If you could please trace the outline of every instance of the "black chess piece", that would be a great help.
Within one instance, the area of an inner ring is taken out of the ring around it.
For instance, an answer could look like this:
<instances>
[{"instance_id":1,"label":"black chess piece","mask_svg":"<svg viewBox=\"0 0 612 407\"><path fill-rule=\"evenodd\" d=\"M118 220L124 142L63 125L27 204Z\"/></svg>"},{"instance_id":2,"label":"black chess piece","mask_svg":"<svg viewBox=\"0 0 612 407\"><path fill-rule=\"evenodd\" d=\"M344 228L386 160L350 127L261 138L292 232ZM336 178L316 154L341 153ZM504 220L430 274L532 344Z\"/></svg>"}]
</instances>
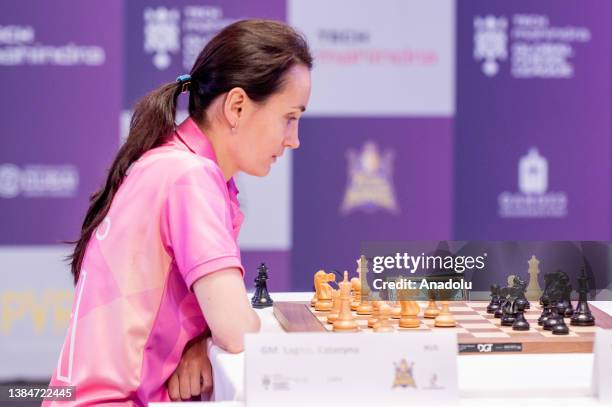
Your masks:
<instances>
[{"instance_id":1,"label":"black chess piece","mask_svg":"<svg viewBox=\"0 0 612 407\"><path fill-rule=\"evenodd\" d=\"M499 287L498 285L494 284L495 285L491 285L491 292L490 297L491 295L491 300L486 309L487 313L492 314L494 314L496 310L500 308Z\"/></svg>"},{"instance_id":2,"label":"black chess piece","mask_svg":"<svg viewBox=\"0 0 612 407\"><path fill-rule=\"evenodd\" d=\"M566 307L564 316L567 318L568 318L572 317L575 311L572 303L571 300L566 300L565 299L564 304Z\"/></svg>"},{"instance_id":3,"label":"black chess piece","mask_svg":"<svg viewBox=\"0 0 612 407\"><path fill-rule=\"evenodd\" d=\"M487 307L486 311L490 314L495 314L495 313L500 307L500 301L499 297L493 297L491 300L491 301Z\"/></svg>"},{"instance_id":4,"label":"black chess piece","mask_svg":"<svg viewBox=\"0 0 612 407\"><path fill-rule=\"evenodd\" d=\"M570 283L569 277L566 273L562 273L560 281L561 281L561 287L562 293L561 291L563 305L565 306L564 317L571 317L574 312L573 306L571 301L571 297L572 287Z\"/></svg>"},{"instance_id":5,"label":"black chess piece","mask_svg":"<svg viewBox=\"0 0 612 407\"><path fill-rule=\"evenodd\" d=\"M548 296L544 295L540 298L540 302L543 307L542 312L539 318L538 319L538 325L543 326L546 320L550 317L551 313L550 308L550 300Z\"/></svg>"},{"instance_id":6,"label":"black chess piece","mask_svg":"<svg viewBox=\"0 0 612 407\"><path fill-rule=\"evenodd\" d=\"M584 268L582 268L582 274L578 279L578 283L579 287L578 289L579 299L576 308L572 317L571 316L570 325L577 326L591 326L595 325L595 319L592 314L589 308L587 299L588 291L588 279Z\"/></svg>"},{"instance_id":7,"label":"black chess piece","mask_svg":"<svg viewBox=\"0 0 612 407\"><path fill-rule=\"evenodd\" d=\"M553 273L546 273L544 276L544 289L540 298L539 302L541 306L545 306L547 302L549 305L550 303L550 298L549 293L550 287L552 280Z\"/></svg>"},{"instance_id":8,"label":"black chess piece","mask_svg":"<svg viewBox=\"0 0 612 407\"><path fill-rule=\"evenodd\" d=\"M516 316L514 321L512 325L512 329L518 331L528 331L530 328L530 324L525 318L524 314L525 310L525 303L521 301L515 301L516 311Z\"/></svg>"},{"instance_id":9,"label":"black chess piece","mask_svg":"<svg viewBox=\"0 0 612 407\"><path fill-rule=\"evenodd\" d=\"M560 301L563 305L565 310L564 313L564 317L568 318L574 315L574 309L570 299L564 299Z\"/></svg>"},{"instance_id":10,"label":"black chess piece","mask_svg":"<svg viewBox=\"0 0 612 407\"><path fill-rule=\"evenodd\" d=\"M563 301L556 304L556 311L558 315L557 323L553 325L550 329L554 335L569 335L569 329L565 322L564 317L566 309L565 303Z\"/></svg>"},{"instance_id":11,"label":"black chess piece","mask_svg":"<svg viewBox=\"0 0 612 407\"><path fill-rule=\"evenodd\" d=\"M515 320L516 314L515 312L514 301L510 300L508 300L504 306L503 310L503 314L501 317L501 325L504 326L512 326Z\"/></svg>"},{"instance_id":12,"label":"black chess piece","mask_svg":"<svg viewBox=\"0 0 612 407\"><path fill-rule=\"evenodd\" d=\"M524 303L524 310L530 309L530 304L525 295L527 288L527 283L523 280L522 280L516 275L513 280L513 287L514 294L513 294L520 303Z\"/></svg>"},{"instance_id":13,"label":"black chess piece","mask_svg":"<svg viewBox=\"0 0 612 407\"><path fill-rule=\"evenodd\" d=\"M546 304L545 306L544 304L543 310L539 318L538 319L538 325L540 326L544 326L544 325L548 319L552 314L551 308L550 304Z\"/></svg>"},{"instance_id":14,"label":"black chess piece","mask_svg":"<svg viewBox=\"0 0 612 407\"><path fill-rule=\"evenodd\" d=\"M543 297L543 302L547 297L550 303L551 313L543 323L544 329L549 330L559 322L559 318L564 318L568 304L563 301L568 299L572 289L569 283L569 278L567 274L561 270L557 270L556 272L546 274L545 279L546 285ZM564 313L563 315L558 315L558 305L560 305Z\"/></svg>"},{"instance_id":15,"label":"black chess piece","mask_svg":"<svg viewBox=\"0 0 612 407\"><path fill-rule=\"evenodd\" d=\"M550 305L558 289L561 270L556 271L558 272L549 272L544 275L544 282L545 286L542 295L540 299L540 305L546 305L546 301L548 300L548 304Z\"/></svg>"},{"instance_id":16,"label":"black chess piece","mask_svg":"<svg viewBox=\"0 0 612 407\"><path fill-rule=\"evenodd\" d=\"M254 308L264 308L269 307L273 305L273 301L270 296L267 287L268 274L268 270L265 264L266 263L262 263L258 268L258 274L254 281L256 289L251 302Z\"/></svg>"},{"instance_id":17,"label":"black chess piece","mask_svg":"<svg viewBox=\"0 0 612 407\"><path fill-rule=\"evenodd\" d=\"M543 329L546 330L552 330L553 327L559 323L559 319L563 319L563 316L560 316L558 312L559 312L559 306L558 308L559 303L555 301L550 306L551 313L550 315L543 324ZM564 307L563 310L565 311Z\"/></svg>"},{"instance_id":18,"label":"black chess piece","mask_svg":"<svg viewBox=\"0 0 612 407\"><path fill-rule=\"evenodd\" d=\"M530 305L528 300L525 298L520 298L520 297L515 300L518 309L518 306L521 306L523 310L525 310L530 309Z\"/></svg>"},{"instance_id":19,"label":"black chess piece","mask_svg":"<svg viewBox=\"0 0 612 407\"><path fill-rule=\"evenodd\" d=\"M499 307L495 310L494 315L495 318L501 318L503 314L503 310L506 303L507 303L508 299L509 290L508 287L502 287L504 288L499 288Z\"/></svg>"},{"instance_id":20,"label":"black chess piece","mask_svg":"<svg viewBox=\"0 0 612 407\"><path fill-rule=\"evenodd\" d=\"M495 309L494 316L496 318L500 318L503 316L504 312L504 308L509 300L507 298L503 297L501 297L499 303L499 307L496 311Z\"/></svg>"}]
</instances>

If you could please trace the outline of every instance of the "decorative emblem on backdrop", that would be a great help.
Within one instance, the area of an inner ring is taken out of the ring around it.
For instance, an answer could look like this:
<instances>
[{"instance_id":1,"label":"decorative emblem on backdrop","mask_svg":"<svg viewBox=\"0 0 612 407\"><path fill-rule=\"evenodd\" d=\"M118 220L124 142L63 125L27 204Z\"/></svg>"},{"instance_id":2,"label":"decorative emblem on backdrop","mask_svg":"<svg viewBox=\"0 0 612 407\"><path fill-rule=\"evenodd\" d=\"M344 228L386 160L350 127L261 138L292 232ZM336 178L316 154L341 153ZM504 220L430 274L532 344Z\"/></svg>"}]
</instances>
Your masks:
<instances>
[{"instance_id":1,"label":"decorative emblem on backdrop","mask_svg":"<svg viewBox=\"0 0 612 407\"><path fill-rule=\"evenodd\" d=\"M498 198L499 214L501 218L561 218L567 216L568 199L566 192L548 192L549 170L548 160L539 153L537 148L531 147L526 155L520 158L518 164L518 194L506 191L501 193Z\"/></svg>"},{"instance_id":2,"label":"decorative emblem on backdrop","mask_svg":"<svg viewBox=\"0 0 612 407\"><path fill-rule=\"evenodd\" d=\"M19 195L20 191L20 170L17 166L10 164L2 164L0 167L0 197L5 198L13 198Z\"/></svg>"},{"instance_id":3,"label":"decorative emblem on backdrop","mask_svg":"<svg viewBox=\"0 0 612 407\"><path fill-rule=\"evenodd\" d=\"M547 159L541 156L538 152L537 148L533 147L529 149L528 154L522 157L519 161L519 190L525 194L541 194L545 193L548 187L548 163Z\"/></svg>"},{"instance_id":4,"label":"decorative emblem on backdrop","mask_svg":"<svg viewBox=\"0 0 612 407\"><path fill-rule=\"evenodd\" d=\"M340 212L345 215L357 209L361 209L367 212L371 212L377 209L384 209L394 214L399 212L392 182L393 168L393 152L388 150L381 154L373 141L367 141L360 152L352 150L347 151L348 169L348 182Z\"/></svg>"},{"instance_id":5,"label":"decorative emblem on backdrop","mask_svg":"<svg viewBox=\"0 0 612 407\"><path fill-rule=\"evenodd\" d=\"M179 25L180 19L180 14L179 10L174 8L159 7L157 8L146 8L144 11L144 50L148 53L153 53L153 65L160 70L165 70L171 65L171 53L177 53L180 49L180 29Z\"/></svg>"},{"instance_id":6,"label":"decorative emblem on backdrop","mask_svg":"<svg viewBox=\"0 0 612 407\"><path fill-rule=\"evenodd\" d=\"M490 77L495 76L499 70L499 65L498 60L506 60L508 56L507 48L508 40L507 30L508 26L508 20L504 17L497 18L491 15L484 17L475 16L474 21L474 49L473 54L475 61L483 60L482 66L482 70L484 74Z\"/></svg>"},{"instance_id":7,"label":"decorative emblem on backdrop","mask_svg":"<svg viewBox=\"0 0 612 407\"><path fill-rule=\"evenodd\" d=\"M51 165L35 164L26 164L19 167L10 163L0 163L0 198L7 199L11 199L20 196L26 198L71 198L76 196L78 189L80 176L78 168L74 165L68 164Z\"/></svg>"}]
</instances>

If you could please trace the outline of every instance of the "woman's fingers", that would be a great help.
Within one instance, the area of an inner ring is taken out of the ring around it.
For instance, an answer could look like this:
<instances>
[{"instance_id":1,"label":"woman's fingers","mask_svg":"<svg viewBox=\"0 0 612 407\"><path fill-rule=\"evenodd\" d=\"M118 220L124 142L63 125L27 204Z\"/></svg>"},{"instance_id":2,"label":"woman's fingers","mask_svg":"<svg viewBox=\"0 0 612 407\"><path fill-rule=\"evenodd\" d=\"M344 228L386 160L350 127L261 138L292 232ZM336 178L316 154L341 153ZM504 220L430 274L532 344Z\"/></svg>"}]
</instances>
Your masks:
<instances>
[{"instance_id":1,"label":"woman's fingers","mask_svg":"<svg viewBox=\"0 0 612 407\"><path fill-rule=\"evenodd\" d=\"M210 363L208 362L203 365L201 370L202 384L201 392L204 393L210 393L212 390L213 386L213 382L212 369Z\"/></svg>"},{"instance_id":2,"label":"woman's fingers","mask_svg":"<svg viewBox=\"0 0 612 407\"><path fill-rule=\"evenodd\" d=\"M182 370L180 374L179 375L179 379L180 395L183 400L186 400L191 398L190 380L190 376L186 370L180 369Z\"/></svg>"},{"instance_id":3,"label":"woman's fingers","mask_svg":"<svg viewBox=\"0 0 612 407\"><path fill-rule=\"evenodd\" d=\"M191 396L199 396L201 393L201 375L199 366L196 364L192 364L189 369Z\"/></svg>"},{"instance_id":4,"label":"woman's fingers","mask_svg":"<svg viewBox=\"0 0 612 407\"><path fill-rule=\"evenodd\" d=\"M179 401L180 399L179 382L178 376L176 371L171 376L168 382L168 389L169 397L174 401Z\"/></svg>"}]
</instances>

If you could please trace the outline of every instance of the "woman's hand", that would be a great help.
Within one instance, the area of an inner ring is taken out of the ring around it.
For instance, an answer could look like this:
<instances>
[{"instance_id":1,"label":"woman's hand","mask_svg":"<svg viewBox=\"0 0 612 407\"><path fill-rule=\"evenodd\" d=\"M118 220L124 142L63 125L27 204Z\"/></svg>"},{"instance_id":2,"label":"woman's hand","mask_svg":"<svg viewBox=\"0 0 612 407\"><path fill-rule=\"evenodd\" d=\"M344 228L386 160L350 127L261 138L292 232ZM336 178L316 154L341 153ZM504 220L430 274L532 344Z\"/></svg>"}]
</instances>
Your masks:
<instances>
[{"instance_id":1,"label":"woman's hand","mask_svg":"<svg viewBox=\"0 0 612 407\"><path fill-rule=\"evenodd\" d=\"M174 401L187 400L194 396L200 396L200 394L206 394L211 392L213 387L212 368L207 353L206 340L209 335L199 336L190 341L186 346L178 366L167 382L169 396Z\"/></svg>"}]
</instances>

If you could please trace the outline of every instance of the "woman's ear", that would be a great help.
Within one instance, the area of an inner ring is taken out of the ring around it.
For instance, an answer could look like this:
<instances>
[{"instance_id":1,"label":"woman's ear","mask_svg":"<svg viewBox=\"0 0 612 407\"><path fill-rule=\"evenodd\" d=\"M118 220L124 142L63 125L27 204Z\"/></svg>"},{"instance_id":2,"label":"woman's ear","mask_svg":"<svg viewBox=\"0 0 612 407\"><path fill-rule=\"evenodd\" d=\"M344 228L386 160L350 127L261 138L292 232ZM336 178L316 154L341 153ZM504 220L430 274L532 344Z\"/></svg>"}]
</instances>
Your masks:
<instances>
[{"instance_id":1,"label":"woman's ear","mask_svg":"<svg viewBox=\"0 0 612 407\"><path fill-rule=\"evenodd\" d=\"M234 130L238 125L241 116L248 98L245 91L239 87L235 87L228 92L226 96L225 101L223 108L224 115L229 125Z\"/></svg>"}]
</instances>

